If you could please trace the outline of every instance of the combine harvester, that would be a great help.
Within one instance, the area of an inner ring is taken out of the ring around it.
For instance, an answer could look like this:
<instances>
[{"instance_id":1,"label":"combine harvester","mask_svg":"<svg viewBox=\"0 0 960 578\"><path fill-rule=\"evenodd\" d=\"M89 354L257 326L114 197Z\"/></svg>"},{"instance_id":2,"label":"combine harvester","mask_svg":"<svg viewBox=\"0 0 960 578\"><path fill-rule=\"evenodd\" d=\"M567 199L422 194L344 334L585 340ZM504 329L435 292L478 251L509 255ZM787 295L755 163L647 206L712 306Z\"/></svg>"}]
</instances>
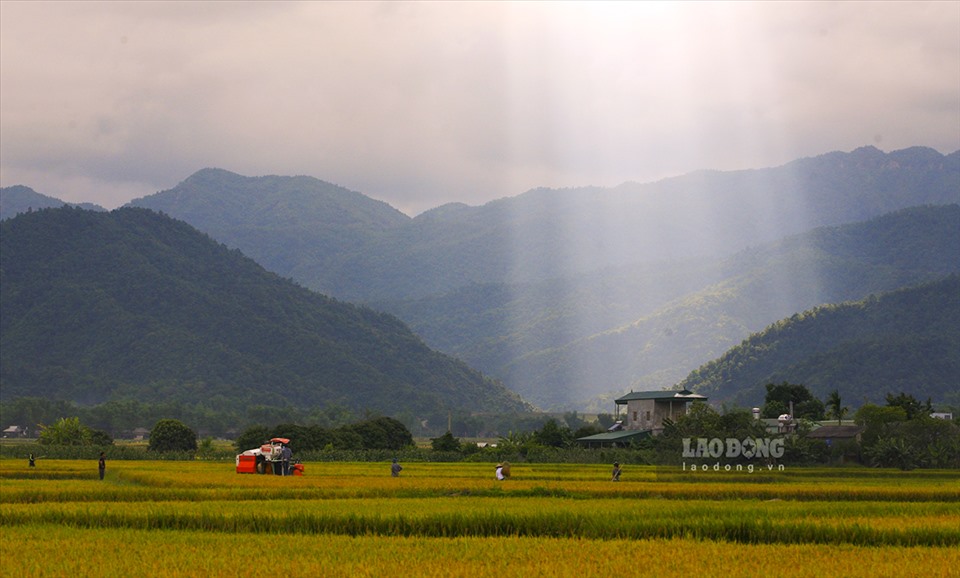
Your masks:
<instances>
[{"instance_id":1,"label":"combine harvester","mask_svg":"<svg viewBox=\"0 0 960 578\"><path fill-rule=\"evenodd\" d=\"M263 474L270 473L283 476L289 475L302 476L304 471L304 465L298 461L291 461L292 453L289 447L289 438L272 438L269 443L265 443L261 447L245 451L236 455L236 473L252 473Z\"/></svg>"}]
</instances>

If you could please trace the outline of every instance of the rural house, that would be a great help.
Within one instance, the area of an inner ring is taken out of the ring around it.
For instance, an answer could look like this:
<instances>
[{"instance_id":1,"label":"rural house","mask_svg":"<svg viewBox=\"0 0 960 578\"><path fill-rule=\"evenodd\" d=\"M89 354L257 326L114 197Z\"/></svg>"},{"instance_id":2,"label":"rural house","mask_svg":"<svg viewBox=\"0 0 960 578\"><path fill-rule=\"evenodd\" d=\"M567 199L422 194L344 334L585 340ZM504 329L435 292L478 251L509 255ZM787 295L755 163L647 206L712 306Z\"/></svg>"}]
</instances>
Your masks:
<instances>
[{"instance_id":1,"label":"rural house","mask_svg":"<svg viewBox=\"0 0 960 578\"><path fill-rule=\"evenodd\" d=\"M16 425L11 425L2 431L2 437L6 438L17 437L25 437L27 433L27 428Z\"/></svg>"},{"instance_id":2,"label":"rural house","mask_svg":"<svg viewBox=\"0 0 960 578\"><path fill-rule=\"evenodd\" d=\"M695 394L686 389L670 391L653 391L631 392L615 400L617 420L623 420L625 430L638 430L649 431L654 435L662 434L664 418L673 421L686 414L688 404L695 401L707 401L707 396ZM621 418L621 406L625 406L625 415Z\"/></svg>"}]
</instances>

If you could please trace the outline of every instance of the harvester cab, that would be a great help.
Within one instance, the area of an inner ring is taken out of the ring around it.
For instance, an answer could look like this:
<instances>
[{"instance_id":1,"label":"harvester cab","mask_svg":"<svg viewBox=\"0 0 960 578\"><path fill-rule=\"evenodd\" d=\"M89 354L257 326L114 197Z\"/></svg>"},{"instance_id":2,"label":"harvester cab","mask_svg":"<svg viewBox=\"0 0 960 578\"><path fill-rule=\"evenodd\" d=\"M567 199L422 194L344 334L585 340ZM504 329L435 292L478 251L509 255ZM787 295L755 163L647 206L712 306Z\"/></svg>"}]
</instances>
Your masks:
<instances>
[{"instance_id":1,"label":"harvester cab","mask_svg":"<svg viewBox=\"0 0 960 578\"><path fill-rule=\"evenodd\" d=\"M295 464L292 459L292 453L289 447L289 439L276 437L258 448L247 450L236 456L236 473L249 473L302 476L304 471L303 465L298 460Z\"/></svg>"}]
</instances>

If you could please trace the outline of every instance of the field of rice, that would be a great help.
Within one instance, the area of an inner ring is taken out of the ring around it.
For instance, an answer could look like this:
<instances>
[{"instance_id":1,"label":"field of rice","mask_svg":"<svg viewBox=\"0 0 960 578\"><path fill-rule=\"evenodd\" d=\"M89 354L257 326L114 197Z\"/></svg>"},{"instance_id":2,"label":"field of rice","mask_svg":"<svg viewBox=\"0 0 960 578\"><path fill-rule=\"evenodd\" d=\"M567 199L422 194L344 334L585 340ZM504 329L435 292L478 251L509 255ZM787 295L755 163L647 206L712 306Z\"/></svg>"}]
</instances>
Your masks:
<instances>
[{"instance_id":1,"label":"field of rice","mask_svg":"<svg viewBox=\"0 0 960 578\"><path fill-rule=\"evenodd\" d=\"M820 468L796 468L785 472L693 474L641 466L627 466L621 482L609 482L609 467L593 465L514 464L510 480L496 482L491 463L406 463L400 478L391 478L388 463L308 463L303 478L234 474L232 462L108 461L106 480L98 480L95 460L42 460L32 469L23 460L0 459L0 576L249 576L271 572L324 576L506 576L510 575L577 576L657 575L792 576L952 576L960 569L960 472Z\"/></svg>"}]
</instances>

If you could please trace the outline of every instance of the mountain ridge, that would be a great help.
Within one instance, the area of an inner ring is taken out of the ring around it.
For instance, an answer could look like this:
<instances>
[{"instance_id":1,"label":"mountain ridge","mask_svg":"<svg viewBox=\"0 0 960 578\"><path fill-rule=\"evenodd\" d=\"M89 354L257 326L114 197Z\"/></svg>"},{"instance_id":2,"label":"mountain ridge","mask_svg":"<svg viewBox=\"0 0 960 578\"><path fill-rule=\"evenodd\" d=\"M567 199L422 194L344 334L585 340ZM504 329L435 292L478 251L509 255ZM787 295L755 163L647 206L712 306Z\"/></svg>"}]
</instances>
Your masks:
<instances>
[{"instance_id":1,"label":"mountain ridge","mask_svg":"<svg viewBox=\"0 0 960 578\"><path fill-rule=\"evenodd\" d=\"M0 380L4 399L36 395L85 403L122 399L157 402L170 399L238 410L257 405L342 405L355 409L439 415L451 410L520 411L528 406L516 395L457 360L431 350L395 316L326 297L271 274L238 251L229 249L184 223L145 209L127 208L102 213L60 207L23 214L0 223L0 303L3 313L0 323Z\"/></svg>"},{"instance_id":2,"label":"mountain ridge","mask_svg":"<svg viewBox=\"0 0 960 578\"><path fill-rule=\"evenodd\" d=\"M650 183L623 183L616 187L538 188L476 206L451 202L411 218L365 195L308 177L246 177L218 169L203 169L171 189L135 201L188 222L229 246L238 248L275 273L338 299L371 305L401 317L431 344L504 381L515 390L535 401L548 408L571 403L578 390L600 393L616 388L667 388L705 361L776 319L830 299L858 298L841 287L859 275L870 290L885 290L930 279L933 271L909 273L909 265L860 262L854 246L851 255L798 246L792 261L772 264L766 280L758 271L734 283L732 267L752 267L748 258L759 258L770 243L815 229L861 222L919 205L948 206L960 203L960 151L944 155L928 147L912 147L886 153L872 146L798 159L777 167L728 171L699 171ZM790 302L798 309L753 311L731 302L731 295L754 290L759 303ZM622 351L632 369L623 369L625 361L588 363L590 348ZM721 301L735 307L734 313L713 317ZM645 347L628 341L645 331L651 334ZM693 347L679 340L684 334L704 340ZM649 366L654 351L660 351L660 366ZM571 343L588 348L574 355ZM688 357L667 364L683 350ZM906 257L921 263L922 254ZM886 258L899 259L892 248ZM198 201L204 211L190 209Z\"/></svg>"},{"instance_id":3,"label":"mountain ridge","mask_svg":"<svg viewBox=\"0 0 960 578\"><path fill-rule=\"evenodd\" d=\"M819 399L838 388L846 399L882 404L885 394L903 392L921 399L941 399L949 392L957 393L957 378L960 374L960 275L954 274L934 282L871 296L862 300L817 307L781 320L754 334L721 356L694 371L677 385L709 396L715 402L757 405L763 401L765 384L787 382L805 384Z\"/></svg>"}]
</instances>

